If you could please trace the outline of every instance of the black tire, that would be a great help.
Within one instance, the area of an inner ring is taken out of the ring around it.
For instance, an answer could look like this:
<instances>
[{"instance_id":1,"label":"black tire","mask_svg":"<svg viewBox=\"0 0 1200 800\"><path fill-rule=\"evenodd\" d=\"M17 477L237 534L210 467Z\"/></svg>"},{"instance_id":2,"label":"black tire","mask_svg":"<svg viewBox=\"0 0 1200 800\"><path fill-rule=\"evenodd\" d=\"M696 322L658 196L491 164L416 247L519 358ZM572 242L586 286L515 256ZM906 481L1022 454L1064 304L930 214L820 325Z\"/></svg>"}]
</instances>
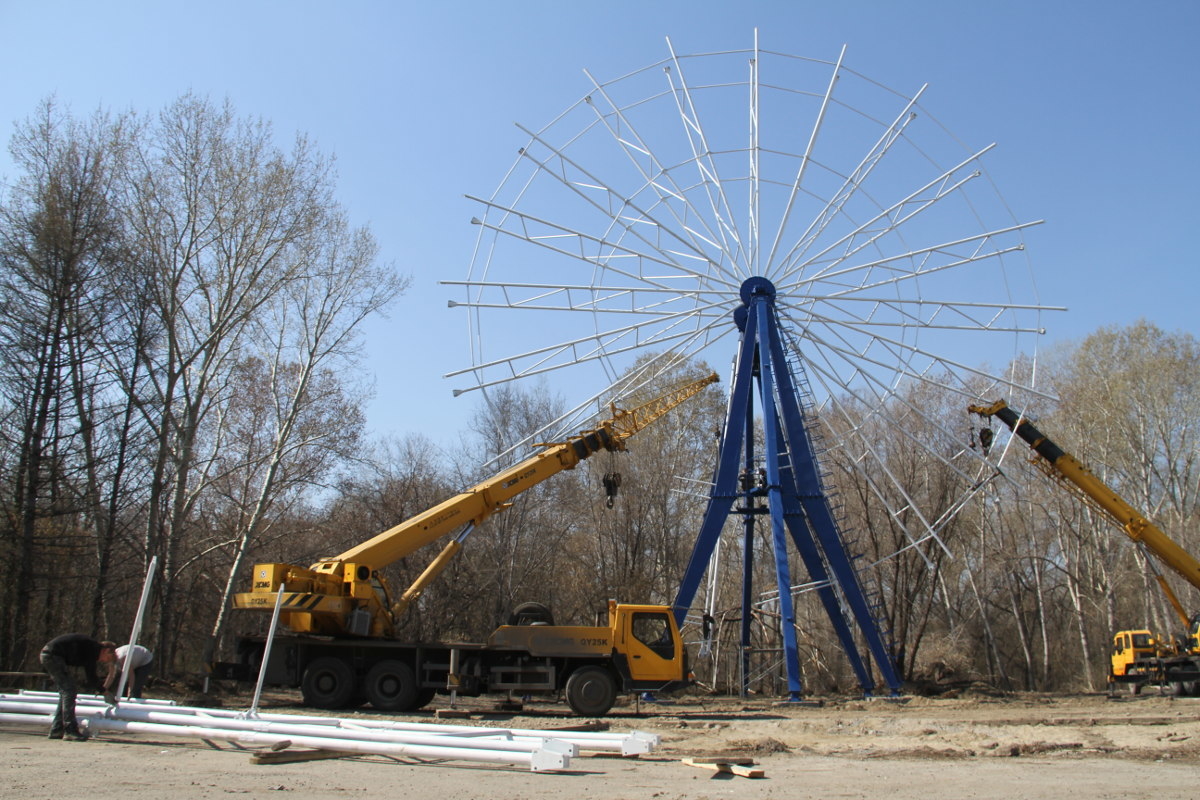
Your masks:
<instances>
[{"instance_id":1,"label":"black tire","mask_svg":"<svg viewBox=\"0 0 1200 800\"><path fill-rule=\"evenodd\" d=\"M261 668L262 663L263 649L259 648L250 648L240 654L240 663L241 679L251 682L257 681Z\"/></svg>"},{"instance_id":2,"label":"black tire","mask_svg":"<svg viewBox=\"0 0 1200 800\"><path fill-rule=\"evenodd\" d=\"M611 673L601 667L593 666L579 668L569 676L566 685L566 697L568 704L574 712L580 715L597 717L605 715L615 703L617 688Z\"/></svg>"},{"instance_id":3,"label":"black tire","mask_svg":"<svg viewBox=\"0 0 1200 800\"><path fill-rule=\"evenodd\" d=\"M553 626L554 622L553 614L547 605L536 602L525 602L514 608L509 617L508 624L513 626L541 624Z\"/></svg>"},{"instance_id":4,"label":"black tire","mask_svg":"<svg viewBox=\"0 0 1200 800\"><path fill-rule=\"evenodd\" d=\"M406 663L396 660L385 660L377 663L368 671L365 682L365 689L368 700L373 707L381 711L407 711L413 708L418 695L418 689L413 671Z\"/></svg>"},{"instance_id":5,"label":"black tire","mask_svg":"<svg viewBox=\"0 0 1200 800\"><path fill-rule=\"evenodd\" d=\"M422 688L417 690L417 696L409 710L415 711L423 708L431 702L437 694L437 690L433 688Z\"/></svg>"},{"instance_id":6,"label":"black tire","mask_svg":"<svg viewBox=\"0 0 1200 800\"><path fill-rule=\"evenodd\" d=\"M302 696L305 705L325 709L337 709L347 707L356 696L355 675L349 663L337 657L327 656L312 660L305 670L301 685Z\"/></svg>"}]
</instances>

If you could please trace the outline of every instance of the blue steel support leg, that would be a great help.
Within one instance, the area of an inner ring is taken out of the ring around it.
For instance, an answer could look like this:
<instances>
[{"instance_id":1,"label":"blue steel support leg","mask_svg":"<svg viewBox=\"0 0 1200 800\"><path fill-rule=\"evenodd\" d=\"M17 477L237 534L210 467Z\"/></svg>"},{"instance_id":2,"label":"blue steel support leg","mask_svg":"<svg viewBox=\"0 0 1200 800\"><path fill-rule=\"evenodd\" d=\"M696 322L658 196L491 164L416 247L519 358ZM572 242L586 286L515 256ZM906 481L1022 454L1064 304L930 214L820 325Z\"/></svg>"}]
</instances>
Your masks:
<instances>
[{"instance_id":1,"label":"blue steel support leg","mask_svg":"<svg viewBox=\"0 0 1200 800\"><path fill-rule=\"evenodd\" d=\"M743 285L741 317L735 314L742 332L713 486L698 537L673 606L677 623L682 625L737 497L745 498L742 646L744 676L749 674L750 617L752 600L753 530L753 486L739 486L739 462L744 453L746 472L753 472L753 388L756 366L759 374L766 453L768 511L771 518L790 693L797 700L801 689L785 531L795 543L811 579L818 583L821 600L864 691L870 693L875 684L856 644L838 595L845 599L887 684L896 692L901 687L890 655L868 606L820 482L818 467L792 381L788 372L773 307L774 287L763 278L751 278Z\"/></svg>"},{"instance_id":2,"label":"blue steel support leg","mask_svg":"<svg viewBox=\"0 0 1200 800\"><path fill-rule=\"evenodd\" d=\"M741 697L749 697L751 666L754 549L754 534L756 518L755 499L756 484L754 466L753 393L749 393L745 425L744 437L745 447L743 495L744 500L743 523L744 538L743 545L742 610L740 637L741 651L740 655L741 669Z\"/></svg>"},{"instance_id":3,"label":"blue steel support leg","mask_svg":"<svg viewBox=\"0 0 1200 800\"><path fill-rule=\"evenodd\" d=\"M677 625L682 626L710 560L739 489L738 476L745 430L749 427L745 421L752 408L750 402L753 377L755 347L752 333L748 329L743 332L742 341L735 367L726 419L723 430L718 463L711 492L697 539L674 602L673 610Z\"/></svg>"},{"instance_id":4,"label":"blue steel support leg","mask_svg":"<svg viewBox=\"0 0 1200 800\"><path fill-rule=\"evenodd\" d=\"M775 560L785 664L788 678L789 700L800 700L802 685L799 673L799 660L795 629L795 616L792 595L786 529L784 519L784 504L779 463L784 449L778 434L777 406L774 400L775 388L773 371L770 356L761 346L766 341L770 319L766 298L756 297L750 307L748 327L754 323L760 347L760 380L764 437L764 459L767 475L768 495Z\"/></svg>"},{"instance_id":5,"label":"blue steel support leg","mask_svg":"<svg viewBox=\"0 0 1200 800\"><path fill-rule=\"evenodd\" d=\"M874 681L867 665L860 653L851 627L843 610L836 588L823 559L820 548L815 539L799 502L791 460L790 453L781 466L781 476L791 507L785 515L785 521L792 539L800 555L810 579L817 587L818 596L859 683L865 693L870 693L874 687ZM786 440L781 430L778 434L781 441Z\"/></svg>"},{"instance_id":6,"label":"blue steel support leg","mask_svg":"<svg viewBox=\"0 0 1200 800\"><path fill-rule=\"evenodd\" d=\"M799 499L809 523L821 544L827 562L865 639L881 675L894 693L900 691L901 683L896 673L894 662L868 604L822 487L816 460L797 399L796 390L785 370L781 370L779 399ZM760 347L769 351L778 363L783 363L783 350L777 327L771 326L760 338ZM873 679L863 683L864 692L870 693L874 686Z\"/></svg>"}]
</instances>

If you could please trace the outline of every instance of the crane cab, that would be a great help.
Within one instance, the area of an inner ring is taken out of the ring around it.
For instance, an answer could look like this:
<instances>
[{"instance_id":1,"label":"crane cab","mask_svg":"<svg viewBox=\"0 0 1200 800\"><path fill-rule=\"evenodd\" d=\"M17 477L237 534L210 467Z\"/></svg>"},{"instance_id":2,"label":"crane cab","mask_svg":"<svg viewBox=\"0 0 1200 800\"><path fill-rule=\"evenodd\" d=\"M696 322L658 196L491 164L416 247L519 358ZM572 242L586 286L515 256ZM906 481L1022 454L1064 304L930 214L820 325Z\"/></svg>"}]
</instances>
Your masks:
<instances>
[{"instance_id":1,"label":"crane cab","mask_svg":"<svg viewBox=\"0 0 1200 800\"><path fill-rule=\"evenodd\" d=\"M1114 636L1110 664L1110 683L1130 683L1134 687L1139 687L1151 677L1147 671L1147 666L1160 655L1161 646L1157 637L1150 630L1128 630L1117 632Z\"/></svg>"}]
</instances>

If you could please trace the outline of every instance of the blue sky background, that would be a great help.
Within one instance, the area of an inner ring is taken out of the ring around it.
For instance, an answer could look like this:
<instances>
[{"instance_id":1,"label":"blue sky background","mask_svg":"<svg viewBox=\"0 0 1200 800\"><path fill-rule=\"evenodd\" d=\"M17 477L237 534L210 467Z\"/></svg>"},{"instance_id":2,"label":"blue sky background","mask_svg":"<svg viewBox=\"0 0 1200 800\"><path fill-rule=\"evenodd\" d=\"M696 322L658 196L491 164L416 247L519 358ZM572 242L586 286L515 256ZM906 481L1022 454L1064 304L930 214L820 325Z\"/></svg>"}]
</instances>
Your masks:
<instances>
[{"instance_id":1,"label":"blue sky background","mask_svg":"<svg viewBox=\"0 0 1200 800\"><path fill-rule=\"evenodd\" d=\"M1141 3L965 0L738 2L440 2L221 0L197 3L0 0L0 123L23 119L51 93L81 116L98 107L154 112L187 90L231 100L240 114L270 119L284 147L301 130L339 160L339 198L356 222L371 225L384 256L414 281L390 318L368 329L369 366L378 386L368 419L375 434L421 433L452 442L475 409L471 396L454 399L442 373L469 365L465 316L445 307L455 292L437 281L466 277L476 230L468 222L477 211L464 194L489 195L526 139L512 123L537 129L588 91L584 67L603 82L666 57L666 36L681 54L751 47L755 27L763 48L833 60L844 43L850 68L905 92L930 83L923 102L960 139L981 145L997 142L988 167L1017 218L1047 220L1027 235L1042 302L1071 309L1050 319L1045 345L1080 338L1100 327L1145 318L1164 328L1199 335L1200 261L1194 238L1200 204L1200 1L1158 0ZM11 177L11 164L3 153L0 174Z\"/></svg>"}]
</instances>

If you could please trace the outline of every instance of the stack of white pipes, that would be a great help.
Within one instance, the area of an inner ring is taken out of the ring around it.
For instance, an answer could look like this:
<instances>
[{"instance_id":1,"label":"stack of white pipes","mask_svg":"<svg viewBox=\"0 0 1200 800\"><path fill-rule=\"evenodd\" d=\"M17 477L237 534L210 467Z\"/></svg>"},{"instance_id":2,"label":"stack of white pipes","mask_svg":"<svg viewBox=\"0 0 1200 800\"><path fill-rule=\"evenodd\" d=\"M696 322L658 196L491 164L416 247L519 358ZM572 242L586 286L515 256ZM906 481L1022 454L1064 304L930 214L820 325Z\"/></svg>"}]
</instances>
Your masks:
<instances>
[{"instance_id":1,"label":"stack of white pipes","mask_svg":"<svg viewBox=\"0 0 1200 800\"><path fill-rule=\"evenodd\" d=\"M527 766L534 771L568 770L571 758L584 750L636 755L652 751L660 742L656 735L639 732L617 733L491 728L457 725L256 713L182 706L162 700L125 700L115 707L107 705L99 695L79 695L77 702L77 716L90 735L105 731L157 734L211 740L227 740L243 744L281 748L290 745L341 752L443 760L459 760ZM56 692L27 692L0 695L0 724L48 726L58 700Z\"/></svg>"}]
</instances>

